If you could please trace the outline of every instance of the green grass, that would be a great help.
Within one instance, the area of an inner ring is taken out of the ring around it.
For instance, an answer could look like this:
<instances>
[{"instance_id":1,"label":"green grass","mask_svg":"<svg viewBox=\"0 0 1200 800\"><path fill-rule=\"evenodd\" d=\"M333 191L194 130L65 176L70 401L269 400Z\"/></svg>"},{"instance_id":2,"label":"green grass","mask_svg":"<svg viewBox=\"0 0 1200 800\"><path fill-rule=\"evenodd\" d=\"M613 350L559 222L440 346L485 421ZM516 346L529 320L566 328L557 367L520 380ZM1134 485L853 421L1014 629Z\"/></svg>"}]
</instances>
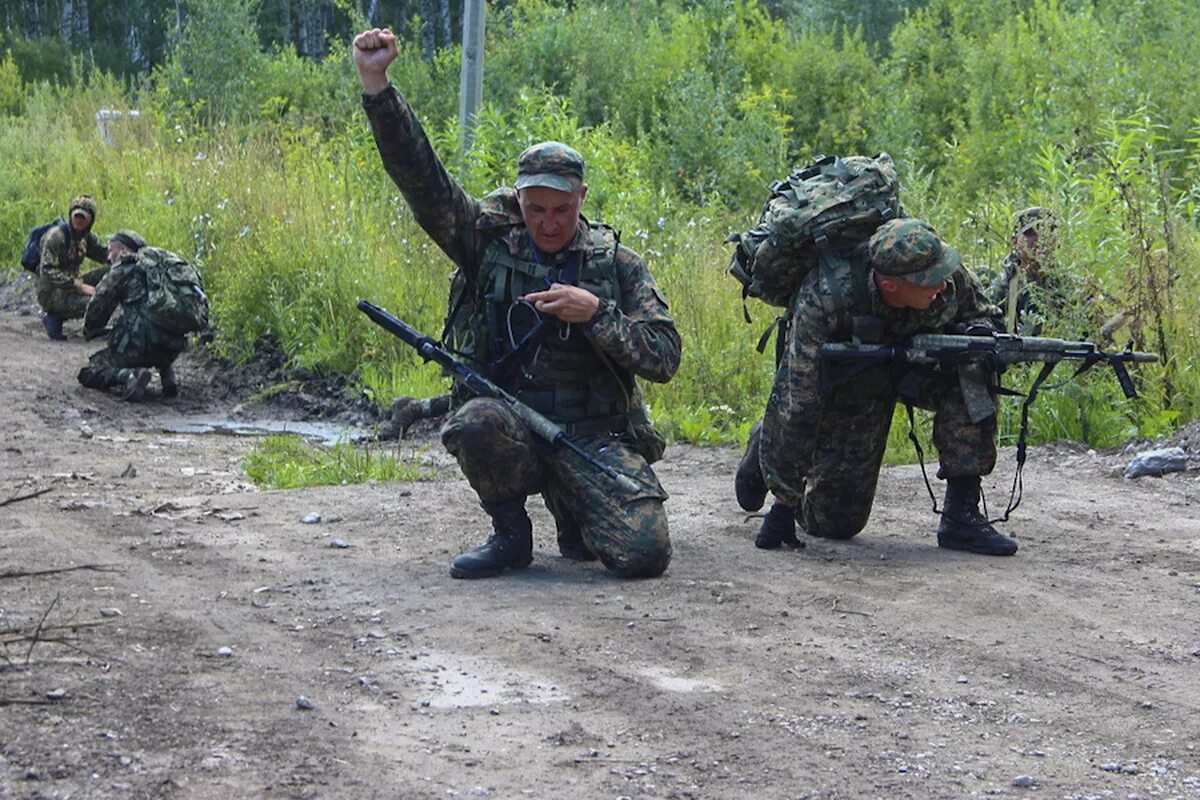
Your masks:
<instances>
[{"instance_id":1,"label":"green grass","mask_svg":"<svg viewBox=\"0 0 1200 800\"><path fill-rule=\"evenodd\" d=\"M309 486L427 480L434 476L431 469L387 451L384 447L343 443L327 446L312 443L296 436L268 436L247 455L242 466L248 477L258 486L269 489L289 489Z\"/></svg>"}]
</instances>

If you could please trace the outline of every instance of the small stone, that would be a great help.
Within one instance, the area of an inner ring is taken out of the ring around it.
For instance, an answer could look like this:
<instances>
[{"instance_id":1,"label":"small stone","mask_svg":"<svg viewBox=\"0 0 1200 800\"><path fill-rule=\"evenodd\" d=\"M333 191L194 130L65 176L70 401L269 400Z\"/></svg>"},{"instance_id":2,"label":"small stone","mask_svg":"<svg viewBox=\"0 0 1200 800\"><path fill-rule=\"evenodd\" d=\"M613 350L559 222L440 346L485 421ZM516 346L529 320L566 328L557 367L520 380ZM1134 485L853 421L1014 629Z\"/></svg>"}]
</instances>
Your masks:
<instances>
[{"instance_id":1,"label":"small stone","mask_svg":"<svg viewBox=\"0 0 1200 800\"><path fill-rule=\"evenodd\" d=\"M40 779L40 774L36 768L31 767L26 769L25 776L25 780L35 781Z\"/></svg>"},{"instance_id":2,"label":"small stone","mask_svg":"<svg viewBox=\"0 0 1200 800\"><path fill-rule=\"evenodd\" d=\"M85 439L92 439L94 435L94 431L90 426L85 423L80 423L79 429L81 436Z\"/></svg>"},{"instance_id":3,"label":"small stone","mask_svg":"<svg viewBox=\"0 0 1200 800\"><path fill-rule=\"evenodd\" d=\"M956 682L960 684L964 684L970 682L966 675L961 675L956 678Z\"/></svg>"},{"instance_id":4,"label":"small stone","mask_svg":"<svg viewBox=\"0 0 1200 800\"><path fill-rule=\"evenodd\" d=\"M226 658L232 656L233 652L231 648L227 646L224 646L217 649L216 654L220 657Z\"/></svg>"},{"instance_id":5,"label":"small stone","mask_svg":"<svg viewBox=\"0 0 1200 800\"><path fill-rule=\"evenodd\" d=\"M1012 779L1011 784L1013 787L1022 788L1031 788L1035 786L1037 782L1034 777L1026 775L1019 775Z\"/></svg>"},{"instance_id":6,"label":"small stone","mask_svg":"<svg viewBox=\"0 0 1200 800\"><path fill-rule=\"evenodd\" d=\"M1110 772L1121 772L1121 764L1117 762L1106 762L1108 763L1101 764L1100 767L1103 771Z\"/></svg>"},{"instance_id":7,"label":"small stone","mask_svg":"<svg viewBox=\"0 0 1200 800\"><path fill-rule=\"evenodd\" d=\"M122 616L122 612L116 608L101 608L98 613L103 617L109 618Z\"/></svg>"},{"instance_id":8,"label":"small stone","mask_svg":"<svg viewBox=\"0 0 1200 800\"><path fill-rule=\"evenodd\" d=\"M137 468L130 462L125 469L121 472L120 477L123 478L132 478L137 476L138 472Z\"/></svg>"},{"instance_id":9,"label":"small stone","mask_svg":"<svg viewBox=\"0 0 1200 800\"><path fill-rule=\"evenodd\" d=\"M422 699L420 702L420 706L423 707L428 707L432 704L430 699Z\"/></svg>"},{"instance_id":10,"label":"small stone","mask_svg":"<svg viewBox=\"0 0 1200 800\"><path fill-rule=\"evenodd\" d=\"M330 548L339 549L345 549L350 547L350 544L343 540L338 538L335 538L330 541L329 546Z\"/></svg>"},{"instance_id":11,"label":"small stone","mask_svg":"<svg viewBox=\"0 0 1200 800\"><path fill-rule=\"evenodd\" d=\"M313 703L305 696L302 695L297 698L296 704L299 709L304 710L310 710L314 709Z\"/></svg>"},{"instance_id":12,"label":"small stone","mask_svg":"<svg viewBox=\"0 0 1200 800\"><path fill-rule=\"evenodd\" d=\"M321 514L314 512L310 512L302 517L300 521L304 524L314 524L319 523L323 520Z\"/></svg>"},{"instance_id":13,"label":"small stone","mask_svg":"<svg viewBox=\"0 0 1200 800\"><path fill-rule=\"evenodd\" d=\"M46 697L51 700L60 700L64 698L67 693L65 689L58 688L46 692Z\"/></svg>"}]
</instances>

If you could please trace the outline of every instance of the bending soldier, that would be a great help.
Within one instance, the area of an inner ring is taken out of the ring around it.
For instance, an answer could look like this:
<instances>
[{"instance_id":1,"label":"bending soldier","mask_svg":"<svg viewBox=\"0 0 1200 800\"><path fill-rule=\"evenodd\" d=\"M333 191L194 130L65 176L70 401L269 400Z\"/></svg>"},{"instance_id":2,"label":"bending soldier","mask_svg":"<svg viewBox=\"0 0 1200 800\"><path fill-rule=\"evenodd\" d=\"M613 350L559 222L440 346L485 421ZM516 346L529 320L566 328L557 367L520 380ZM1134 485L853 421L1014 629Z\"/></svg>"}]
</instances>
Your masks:
<instances>
[{"instance_id":1,"label":"bending soldier","mask_svg":"<svg viewBox=\"0 0 1200 800\"><path fill-rule=\"evenodd\" d=\"M939 477L947 480L944 508L938 531L938 546L982 554L1009 555L1017 551L1017 542L995 529L979 511L981 477L991 472L996 458L995 383L976 369L915 371L910 367L897 374L890 365L876 365L841 378L820 357L821 344L843 341L892 344L912 335L981 326L993 331L999 328L998 309L985 298L978 280L962 267L959 256L927 223L909 218L884 223L869 240L832 267L811 271L797 289L786 344L760 430L755 429L735 481L739 503L747 510L759 510L770 492L776 498L755 541L759 547L778 547L783 540L795 543L796 522L811 536L847 540L863 530L869 517L896 401L935 410L933 437L940 457ZM963 399L970 381L993 401L983 410Z\"/></svg>"},{"instance_id":2,"label":"bending soldier","mask_svg":"<svg viewBox=\"0 0 1200 800\"><path fill-rule=\"evenodd\" d=\"M83 317L96 286L107 271L107 267L96 268L80 277L80 267L85 257L104 264L107 255L106 248L92 230L96 217L96 204L89 195L80 195L72 201L65 224L54 224L42 235L38 268L37 299L43 311L43 324L50 339L63 340L67 338L63 331L63 321Z\"/></svg>"},{"instance_id":3,"label":"bending soldier","mask_svg":"<svg viewBox=\"0 0 1200 800\"><path fill-rule=\"evenodd\" d=\"M117 390L124 400L137 401L143 399L151 379L149 368L156 369L160 377L162 396L169 399L179 394L173 363L186 348L188 332L199 331L208 323L208 304L194 267L170 252L149 246L136 232L123 230L111 236L108 248L111 269L98 286L85 315L85 337L94 338L104 333L106 324L119 307L121 312L109 333L107 347L93 354L78 375L79 382L88 388Z\"/></svg>"},{"instance_id":4,"label":"bending soldier","mask_svg":"<svg viewBox=\"0 0 1200 800\"><path fill-rule=\"evenodd\" d=\"M408 103L388 81L387 68L398 53L393 33L375 28L355 37L354 56L364 91L363 101L384 165L424 230L460 269L462 300L450 305L457 352L491 380L563 428L571 440L598 459L632 478L641 490L628 492L568 451L544 444L499 400L455 395L454 408L440 434L492 520L492 533L484 544L454 559L450 572L456 578L481 578L528 566L532 560L532 526L525 507L528 495L539 493L556 521L560 553L571 559L600 559L614 574L649 578L665 571L671 554L662 488L649 465L661 455L663 442L649 422L635 376L664 383L677 372L681 343L665 302L640 256L619 245L612 228L590 223L579 213L587 193L582 156L563 143L545 142L529 147L519 158L515 189L503 188L481 199L472 198L446 173Z\"/></svg>"}]
</instances>

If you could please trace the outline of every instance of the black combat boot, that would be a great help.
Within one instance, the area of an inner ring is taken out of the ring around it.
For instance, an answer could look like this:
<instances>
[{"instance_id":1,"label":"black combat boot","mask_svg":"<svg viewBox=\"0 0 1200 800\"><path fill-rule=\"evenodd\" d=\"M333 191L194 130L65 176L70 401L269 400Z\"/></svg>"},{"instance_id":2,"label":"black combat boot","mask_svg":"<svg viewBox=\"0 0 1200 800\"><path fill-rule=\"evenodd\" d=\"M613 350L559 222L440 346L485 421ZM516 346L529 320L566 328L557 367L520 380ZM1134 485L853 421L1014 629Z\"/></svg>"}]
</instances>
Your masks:
<instances>
[{"instance_id":1,"label":"black combat boot","mask_svg":"<svg viewBox=\"0 0 1200 800\"><path fill-rule=\"evenodd\" d=\"M178 394L178 383L172 365L169 365L158 368L161 386L162 398L175 398Z\"/></svg>"},{"instance_id":2,"label":"black combat boot","mask_svg":"<svg viewBox=\"0 0 1200 800\"><path fill-rule=\"evenodd\" d=\"M770 510L765 516L760 530L755 539L755 546L760 549L776 549L785 543L794 548L805 548L805 543L796 537L796 528L795 509L780 502L776 501Z\"/></svg>"},{"instance_id":3,"label":"black combat boot","mask_svg":"<svg viewBox=\"0 0 1200 800\"><path fill-rule=\"evenodd\" d=\"M738 504L745 510L751 512L760 510L763 506L768 492L768 488L762 475L759 460L761 428L761 420L751 430L746 450L739 463L735 478L735 491Z\"/></svg>"},{"instance_id":4,"label":"black combat boot","mask_svg":"<svg viewBox=\"0 0 1200 800\"><path fill-rule=\"evenodd\" d=\"M979 510L981 480L979 476L948 478L941 520L938 529L938 547L988 555L1013 555L1019 547L1015 540L997 530Z\"/></svg>"},{"instance_id":5,"label":"black combat boot","mask_svg":"<svg viewBox=\"0 0 1200 800\"><path fill-rule=\"evenodd\" d=\"M42 319L43 325L50 339L62 341L68 338L63 331L63 326L64 320L55 314L45 313Z\"/></svg>"},{"instance_id":6,"label":"black combat boot","mask_svg":"<svg viewBox=\"0 0 1200 800\"><path fill-rule=\"evenodd\" d=\"M145 398L146 389L151 380L151 376L148 370L142 369L120 369L118 374L119 383L115 387L123 401L138 402Z\"/></svg>"},{"instance_id":7,"label":"black combat boot","mask_svg":"<svg viewBox=\"0 0 1200 800\"><path fill-rule=\"evenodd\" d=\"M460 555L453 561L450 572L452 577L467 579L495 577L507 569L523 569L532 562L532 523L525 510L525 497L503 503L485 504L484 508L492 517L493 531L485 543L474 549Z\"/></svg>"}]
</instances>

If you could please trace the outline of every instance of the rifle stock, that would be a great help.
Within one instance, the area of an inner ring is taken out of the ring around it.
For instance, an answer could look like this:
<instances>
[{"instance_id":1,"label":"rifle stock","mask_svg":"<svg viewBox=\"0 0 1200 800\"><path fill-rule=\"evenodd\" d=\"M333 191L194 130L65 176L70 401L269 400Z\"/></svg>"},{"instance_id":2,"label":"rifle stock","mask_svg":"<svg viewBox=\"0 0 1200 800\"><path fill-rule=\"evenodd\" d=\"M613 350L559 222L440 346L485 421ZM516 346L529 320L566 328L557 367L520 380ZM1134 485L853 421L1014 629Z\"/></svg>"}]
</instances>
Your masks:
<instances>
[{"instance_id":1,"label":"rifle stock","mask_svg":"<svg viewBox=\"0 0 1200 800\"><path fill-rule=\"evenodd\" d=\"M628 492L639 492L639 486L634 480L600 461L567 438L565 431L554 422L530 407L457 358L429 337L424 335L383 309L365 300L360 300L356 306L373 321L415 349L424 360L436 363L474 394L493 398L503 402L538 436L553 445L566 448L608 476Z\"/></svg>"}]
</instances>

